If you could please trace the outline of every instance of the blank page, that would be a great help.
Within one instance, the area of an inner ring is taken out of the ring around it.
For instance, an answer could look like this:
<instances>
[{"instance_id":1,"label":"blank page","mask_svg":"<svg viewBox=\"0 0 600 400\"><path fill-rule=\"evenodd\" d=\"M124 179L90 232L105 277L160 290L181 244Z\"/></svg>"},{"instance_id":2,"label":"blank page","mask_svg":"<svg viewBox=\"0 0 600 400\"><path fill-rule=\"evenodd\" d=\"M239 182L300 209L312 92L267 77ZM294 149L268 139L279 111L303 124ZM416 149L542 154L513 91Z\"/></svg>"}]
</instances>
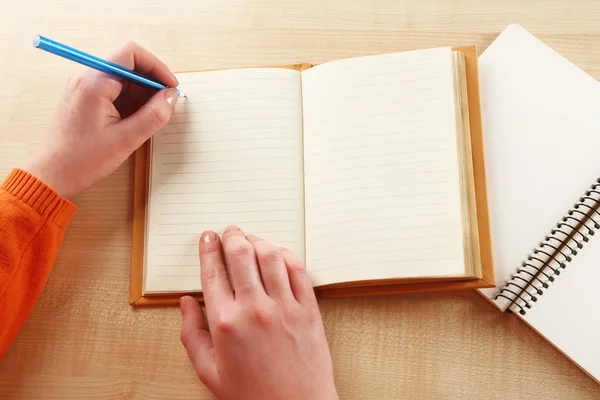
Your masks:
<instances>
[{"instance_id":1,"label":"blank page","mask_svg":"<svg viewBox=\"0 0 600 400\"><path fill-rule=\"evenodd\" d=\"M600 147L600 83L519 26L511 24L479 58L483 130L485 137L485 150L493 251L498 288L480 290L487 296L493 299L532 250L549 232L600 174L597 151ZM501 298L495 303L504 310L508 303Z\"/></svg>"},{"instance_id":2,"label":"blank page","mask_svg":"<svg viewBox=\"0 0 600 400\"><path fill-rule=\"evenodd\" d=\"M152 148L144 289L146 293L159 292L188 292L201 290L198 254L198 241L202 232L209 229L222 233L228 224L237 224L248 233L252 233L290 249L303 258L304 244L301 93L299 72L293 70L259 68L182 74L177 77L189 98L180 100L169 124L153 139Z\"/></svg>"},{"instance_id":3,"label":"blank page","mask_svg":"<svg viewBox=\"0 0 600 400\"><path fill-rule=\"evenodd\" d=\"M600 238L593 236L590 240L564 271L555 280L539 299L524 316L518 314L518 309L514 307L515 314L524 320L544 337L597 380L600 381L600 314L597 309L600 299L598 288L600 280L600 270L598 266L600 258Z\"/></svg>"},{"instance_id":4,"label":"blank page","mask_svg":"<svg viewBox=\"0 0 600 400\"><path fill-rule=\"evenodd\" d=\"M457 146L455 96L453 86L453 54L450 47L343 60L329 63L304 71L302 77L304 120L306 243L307 264L315 285L364 280L399 278L465 276L465 270Z\"/></svg>"}]
</instances>

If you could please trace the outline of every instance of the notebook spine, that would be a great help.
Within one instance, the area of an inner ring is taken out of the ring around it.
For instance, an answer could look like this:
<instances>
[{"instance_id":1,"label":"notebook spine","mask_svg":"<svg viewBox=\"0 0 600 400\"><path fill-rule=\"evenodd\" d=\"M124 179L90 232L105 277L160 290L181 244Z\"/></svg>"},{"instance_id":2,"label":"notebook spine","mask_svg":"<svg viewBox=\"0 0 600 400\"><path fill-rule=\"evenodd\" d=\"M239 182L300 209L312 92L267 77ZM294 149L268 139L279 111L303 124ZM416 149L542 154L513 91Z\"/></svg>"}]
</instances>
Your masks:
<instances>
[{"instance_id":1,"label":"notebook spine","mask_svg":"<svg viewBox=\"0 0 600 400\"><path fill-rule=\"evenodd\" d=\"M590 239L600 227L600 177L585 193L563 217L543 240L533 250L504 286L496 295L496 300L503 300L509 310L517 311L524 316L529 308L530 310L538 300L567 266Z\"/></svg>"}]
</instances>

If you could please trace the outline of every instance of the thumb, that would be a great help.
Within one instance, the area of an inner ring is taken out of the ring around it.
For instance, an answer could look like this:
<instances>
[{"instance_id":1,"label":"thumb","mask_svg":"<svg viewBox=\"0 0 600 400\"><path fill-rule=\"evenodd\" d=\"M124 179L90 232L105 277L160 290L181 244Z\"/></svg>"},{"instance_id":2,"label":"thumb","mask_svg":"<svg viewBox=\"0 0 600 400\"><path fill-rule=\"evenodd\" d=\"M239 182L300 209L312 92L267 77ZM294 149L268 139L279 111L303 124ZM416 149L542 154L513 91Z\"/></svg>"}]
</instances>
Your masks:
<instances>
[{"instance_id":1,"label":"thumb","mask_svg":"<svg viewBox=\"0 0 600 400\"><path fill-rule=\"evenodd\" d=\"M133 114L127 118L117 123L118 129L116 129L121 136L129 139L128 141L132 143L135 149L142 145L148 139L166 125L170 118L175 108L178 98L177 92L174 89L170 88L156 93L141 107Z\"/></svg>"},{"instance_id":2,"label":"thumb","mask_svg":"<svg viewBox=\"0 0 600 400\"><path fill-rule=\"evenodd\" d=\"M180 306L183 318L180 337L182 344L183 344L200 380L211 390L215 389L218 379L213 342L204 320L204 315L200 306L196 300L189 296L185 296L180 299Z\"/></svg>"}]
</instances>

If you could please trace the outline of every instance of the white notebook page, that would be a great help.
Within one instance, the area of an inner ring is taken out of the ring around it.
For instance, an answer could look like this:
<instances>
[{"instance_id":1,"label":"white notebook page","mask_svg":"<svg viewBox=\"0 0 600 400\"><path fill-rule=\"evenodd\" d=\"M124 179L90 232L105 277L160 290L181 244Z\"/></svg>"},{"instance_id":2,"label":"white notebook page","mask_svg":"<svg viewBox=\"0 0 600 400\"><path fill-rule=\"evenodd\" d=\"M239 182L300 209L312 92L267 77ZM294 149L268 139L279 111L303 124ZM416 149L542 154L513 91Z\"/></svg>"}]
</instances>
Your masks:
<instances>
[{"instance_id":1,"label":"white notebook page","mask_svg":"<svg viewBox=\"0 0 600 400\"><path fill-rule=\"evenodd\" d=\"M451 48L441 48L334 61L302 72L304 122L306 243L307 266L315 285L374 279L465 275L460 201L452 59Z\"/></svg>"},{"instance_id":2,"label":"white notebook page","mask_svg":"<svg viewBox=\"0 0 600 400\"><path fill-rule=\"evenodd\" d=\"M485 144L492 240L498 288L480 290L492 300L521 263L600 174L598 151L600 147L600 83L519 26L511 24L479 58L483 128ZM522 318L572 360L598 380L600 376L600 355L598 342L600 323L597 307L600 302L600 292L596 289L600 278L600 241L597 233L579 252L527 313ZM503 310L508 302L501 299L495 302Z\"/></svg>"},{"instance_id":3,"label":"white notebook page","mask_svg":"<svg viewBox=\"0 0 600 400\"><path fill-rule=\"evenodd\" d=\"M600 83L540 41L518 25L510 25L479 58L483 130L485 137L485 149L493 254L498 288L481 290L486 296L493 298L539 242L544 238L567 211L600 175L598 152L600 148ZM504 309L508 303L500 299L497 304Z\"/></svg>"},{"instance_id":4,"label":"white notebook page","mask_svg":"<svg viewBox=\"0 0 600 400\"><path fill-rule=\"evenodd\" d=\"M514 313L527 322L543 336L596 379L600 382L600 314L597 310L600 298L598 294L598 285L600 281L600 238L595 235L551 285L524 316L518 315L518 308Z\"/></svg>"},{"instance_id":5,"label":"white notebook page","mask_svg":"<svg viewBox=\"0 0 600 400\"><path fill-rule=\"evenodd\" d=\"M198 240L202 232L209 229L222 233L228 224L236 224L249 233L253 233L287 248L304 258L304 237L301 98L300 73L294 70L261 68L180 74L178 78L189 98L179 102L169 124L153 140L145 268L144 292L185 292L201 290L198 254Z\"/></svg>"}]
</instances>

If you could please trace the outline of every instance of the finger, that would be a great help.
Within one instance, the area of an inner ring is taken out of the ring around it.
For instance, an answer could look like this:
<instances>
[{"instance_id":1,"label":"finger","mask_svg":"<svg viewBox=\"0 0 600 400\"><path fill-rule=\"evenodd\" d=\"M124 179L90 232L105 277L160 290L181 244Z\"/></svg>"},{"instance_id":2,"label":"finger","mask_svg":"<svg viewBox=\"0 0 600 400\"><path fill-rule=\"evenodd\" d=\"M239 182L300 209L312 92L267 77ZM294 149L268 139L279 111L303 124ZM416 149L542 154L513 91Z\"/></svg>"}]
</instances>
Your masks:
<instances>
[{"instance_id":1,"label":"finger","mask_svg":"<svg viewBox=\"0 0 600 400\"><path fill-rule=\"evenodd\" d=\"M279 248L254 235L247 235L246 238L254 247L261 277L266 293L271 297L278 300L289 300L293 299L293 295L291 289L284 258Z\"/></svg>"},{"instance_id":2,"label":"finger","mask_svg":"<svg viewBox=\"0 0 600 400\"><path fill-rule=\"evenodd\" d=\"M163 83L168 86L175 87L178 85L178 81L166 65L150 52L135 42L129 42L124 45L112 51L106 60L118 65L135 71L145 76ZM106 96L110 102L114 102L121 93L123 86L122 80L101 72L94 70L87 70L84 75L86 79L94 88L93 92L97 95Z\"/></svg>"},{"instance_id":3,"label":"finger","mask_svg":"<svg viewBox=\"0 0 600 400\"><path fill-rule=\"evenodd\" d=\"M166 125L173 113L178 96L174 89L169 89L160 91L152 96L150 100L129 117L120 121L115 124L115 133L131 151L135 150L153 135Z\"/></svg>"},{"instance_id":4,"label":"finger","mask_svg":"<svg viewBox=\"0 0 600 400\"><path fill-rule=\"evenodd\" d=\"M134 70L143 75L157 79L166 85L173 87L178 86L178 80L164 63L148 50L136 43L131 41L116 49L108 56L107 60L124 67Z\"/></svg>"},{"instance_id":5,"label":"finger","mask_svg":"<svg viewBox=\"0 0 600 400\"><path fill-rule=\"evenodd\" d=\"M66 85L66 94L73 96L77 93L91 99L98 100L106 100L113 102L121 92L123 85L121 81L114 78L109 75L94 69L86 68L68 78Z\"/></svg>"},{"instance_id":6,"label":"finger","mask_svg":"<svg viewBox=\"0 0 600 400\"><path fill-rule=\"evenodd\" d=\"M199 249L201 270L201 278L202 288L209 318L211 318L212 310L217 310L233 300L234 296L228 275L223 254L223 249L218 235L212 231L207 231L202 234L199 245Z\"/></svg>"},{"instance_id":7,"label":"finger","mask_svg":"<svg viewBox=\"0 0 600 400\"><path fill-rule=\"evenodd\" d=\"M215 387L218 379L218 375L215 360L215 355L214 346L210 334L206 328L204 317L201 307L195 299L189 296L185 296L180 299L180 306L183 318L180 336L181 341L201 381L208 387Z\"/></svg>"},{"instance_id":8,"label":"finger","mask_svg":"<svg viewBox=\"0 0 600 400\"><path fill-rule=\"evenodd\" d=\"M299 303L306 305L317 305L314 289L309 276L306 270L305 265L294 253L287 249L281 247L281 253L285 261L286 266L293 295Z\"/></svg>"},{"instance_id":9,"label":"finger","mask_svg":"<svg viewBox=\"0 0 600 400\"><path fill-rule=\"evenodd\" d=\"M253 246L246 240L244 232L239 227L232 225L227 228L223 235L223 245L226 261L230 271L236 298L246 296L253 296L261 293L265 293L259 272L256 257Z\"/></svg>"}]
</instances>

